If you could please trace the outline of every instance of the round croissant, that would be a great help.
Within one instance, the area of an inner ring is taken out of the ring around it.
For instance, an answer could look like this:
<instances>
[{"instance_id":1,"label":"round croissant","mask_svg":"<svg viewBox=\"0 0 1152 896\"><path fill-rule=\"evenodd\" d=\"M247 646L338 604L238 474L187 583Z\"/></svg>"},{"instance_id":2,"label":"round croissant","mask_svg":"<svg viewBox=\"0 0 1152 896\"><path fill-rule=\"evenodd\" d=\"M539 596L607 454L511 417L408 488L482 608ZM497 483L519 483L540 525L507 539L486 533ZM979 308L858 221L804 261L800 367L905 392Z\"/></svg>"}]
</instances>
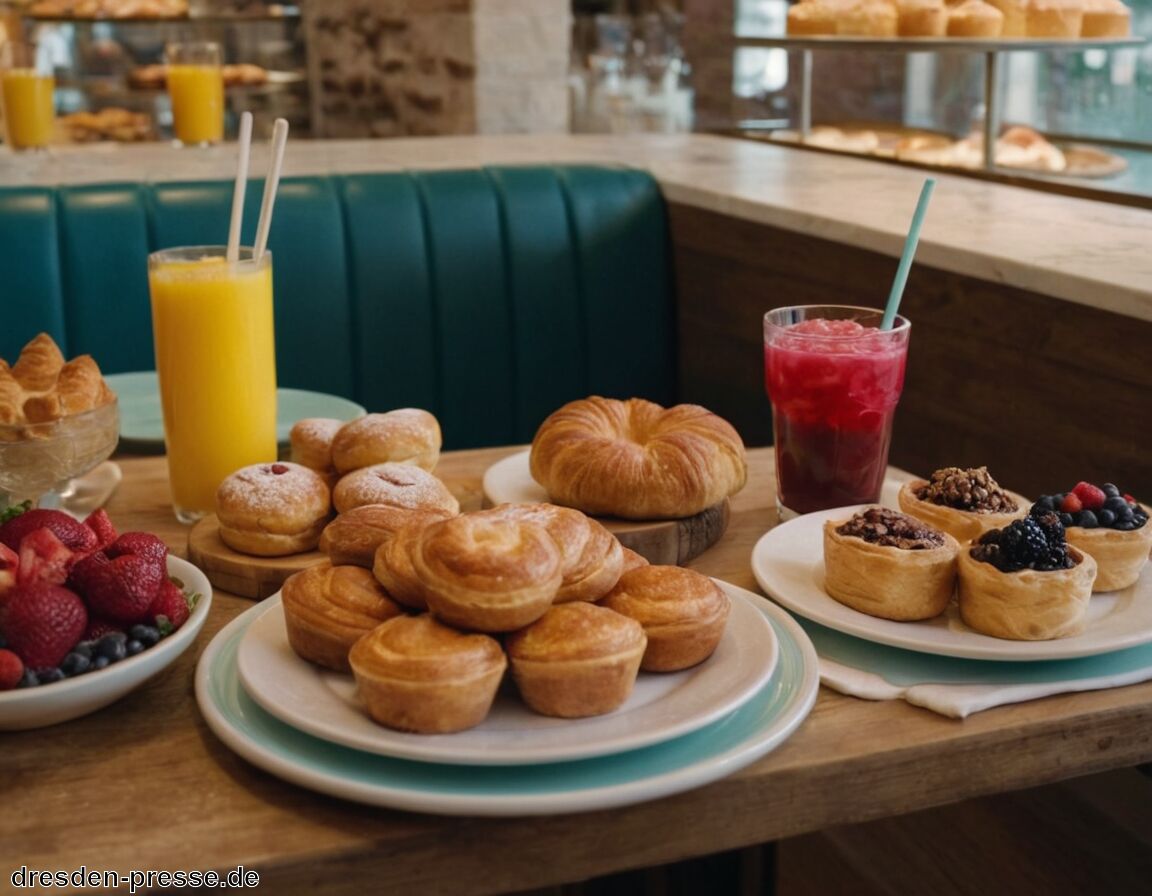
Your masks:
<instances>
[{"instance_id":1,"label":"round croissant","mask_svg":"<svg viewBox=\"0 0 1152 896\"><path fill-rule=\"evenodd\" d=\"M699 405L683 404L669 408L638 398L622 401L595 396L569 403L550 415L539 427L530 449L531 476L544 487L553 503L577 508L591 515L607 515L633 519L669 519L694 515L740 490L746 482L747 469L743 442L733 426Z\"/></svg>"}]
</instances>

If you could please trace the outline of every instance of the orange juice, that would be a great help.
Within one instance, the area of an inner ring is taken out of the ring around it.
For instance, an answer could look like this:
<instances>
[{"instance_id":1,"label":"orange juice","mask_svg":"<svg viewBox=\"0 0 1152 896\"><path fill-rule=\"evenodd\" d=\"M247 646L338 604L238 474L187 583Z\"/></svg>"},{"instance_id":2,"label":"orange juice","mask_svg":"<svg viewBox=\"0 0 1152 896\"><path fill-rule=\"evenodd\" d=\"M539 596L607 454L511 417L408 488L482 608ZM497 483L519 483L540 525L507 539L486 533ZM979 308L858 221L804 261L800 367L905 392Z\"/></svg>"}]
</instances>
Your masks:
<instances>
[{"instance_id":1,"label":"orange juice","mask_svg":"<svg viewBox=\"0 0 1152 896\"><path fill-rule=\"evenodd\" d=\"M224 114L224 93L221 66L206 64L170 64L167 69L167 84L172 106L175 136L181 143L192 145L221 142L223 136Z\"/></svg>"},{"instance_id":2,"label":"orange juice","mask_svg":"<svg viewBox=\"0 0 1152 896\"><path fill-rule=\"evenodd\" d=\"M176 514L182 522L190 522L214 510L216 490L225 477L243 466L277 460L272 270L269 252L258 261L251 261L251 250L242 250L239 263L226 263L223 247L192 247L153 253L148 261L155 350L171 485Z\"/></svg>"},{"instance_id":3,"label":"orange juice","mask_svg":"<svg viewBox=\"0 0 1152 896\"><path fill-rule=\"evenodd\" d=\"M5 127L5 139L11 147L16 149L41 148L48 145L52 136L54 79L29 68L13 68L0 73L0 94L2 98Z\"/></svg>"}]
</instances>

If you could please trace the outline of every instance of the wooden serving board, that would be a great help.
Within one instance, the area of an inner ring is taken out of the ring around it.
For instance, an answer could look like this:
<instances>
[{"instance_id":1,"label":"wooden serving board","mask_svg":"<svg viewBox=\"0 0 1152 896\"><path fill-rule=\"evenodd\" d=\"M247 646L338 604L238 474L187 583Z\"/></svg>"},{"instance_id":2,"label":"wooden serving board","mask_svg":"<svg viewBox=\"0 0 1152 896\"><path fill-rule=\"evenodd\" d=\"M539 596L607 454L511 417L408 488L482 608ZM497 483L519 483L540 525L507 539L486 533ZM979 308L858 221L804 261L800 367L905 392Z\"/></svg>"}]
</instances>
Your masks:
<instances>
[{"instance_id":1,"label":"wooden serving board","mask_svg":"<svg viewBox=\"0 0 1152 896\"><path fill-rule=\"evenodd\" d=\"M326 559L326 555L318 551L277 557L262 557L240 553L225 545L219 534L220 525L216 515L208 515L193 525L188 537L188 560L203 571L213 586L240 596L261 600L277 592L285 579L291 575Z\"/></svg>"},{"instance_id":2,"label":"wooden serving board","mask_svg":"<svg viewBox=\"0 0 1152 896\"><path fill-rule=\"evenodd\" d=\"M727 529L729 518L729 504L726 500L690 517L669 520L649 521L633 521L610 518L598 519L625 546L644 556L651 564L666 565L683 565L699 555L718 541Z\"/></svg>"}]
</instances>

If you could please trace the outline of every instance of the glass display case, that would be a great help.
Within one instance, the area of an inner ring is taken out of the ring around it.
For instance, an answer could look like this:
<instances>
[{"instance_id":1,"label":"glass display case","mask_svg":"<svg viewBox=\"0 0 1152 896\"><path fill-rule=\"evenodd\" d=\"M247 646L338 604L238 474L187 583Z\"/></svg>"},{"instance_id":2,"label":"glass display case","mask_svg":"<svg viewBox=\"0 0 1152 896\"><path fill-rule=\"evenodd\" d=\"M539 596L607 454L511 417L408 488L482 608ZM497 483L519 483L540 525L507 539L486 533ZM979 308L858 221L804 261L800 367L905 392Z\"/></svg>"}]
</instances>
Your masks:
<instances>
[{"instance_id":1,"label":"glass display case","mask_svg":"<svg viewBox=\"0 0 1152 896\"><path fill-rule=\"evenodd\" d=\"M294 136L306 137L312 133L306 51L300 6L236 0L52 0L35 0L26 3L6 4L5 26L37 44L41 67L50 68L55 74L58 142L134 141L171 138L172 114L165 83L164 48L172 41L211 40L221 44L224 64L226 137L233 137L241 111L253 112L255 137L270 135L275 118L288 118Z\"/></svg>"}]
</instances>

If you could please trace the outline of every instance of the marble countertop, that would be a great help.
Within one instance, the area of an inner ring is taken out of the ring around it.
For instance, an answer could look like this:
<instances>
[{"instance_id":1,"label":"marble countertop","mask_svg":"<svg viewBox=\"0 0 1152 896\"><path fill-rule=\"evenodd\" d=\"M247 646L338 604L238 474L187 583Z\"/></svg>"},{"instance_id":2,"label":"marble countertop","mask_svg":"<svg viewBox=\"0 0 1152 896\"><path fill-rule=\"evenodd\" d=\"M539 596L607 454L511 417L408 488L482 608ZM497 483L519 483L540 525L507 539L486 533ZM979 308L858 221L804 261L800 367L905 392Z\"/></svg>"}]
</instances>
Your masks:
<instances>
[{"instance_id":1,"label":"marble countertop","mask_svg":"<svg viewBox=\"0 0 1152 896\"><path fill-rule=\"evenodd\" d=\"M828 154L812 153L739 139L701 135L573 135L559 134L417 138L368 141L297 141L290 145L283 176L507 164L586 162L627 164L652 171L669 200L898 257L925 175L923 171ZM1152 321L1152 211L1098 201L1068 197L941 173L922 232L917 262L1142 319ZM199 150L158 145L108 145L57 149L47 154L0 157L0 185L81 183L122 180L146 181L230 179L235 171L235 145ZM252 177L263 176L265 148L258 145L253 154Z\"/></svg>"}]
</instances>

